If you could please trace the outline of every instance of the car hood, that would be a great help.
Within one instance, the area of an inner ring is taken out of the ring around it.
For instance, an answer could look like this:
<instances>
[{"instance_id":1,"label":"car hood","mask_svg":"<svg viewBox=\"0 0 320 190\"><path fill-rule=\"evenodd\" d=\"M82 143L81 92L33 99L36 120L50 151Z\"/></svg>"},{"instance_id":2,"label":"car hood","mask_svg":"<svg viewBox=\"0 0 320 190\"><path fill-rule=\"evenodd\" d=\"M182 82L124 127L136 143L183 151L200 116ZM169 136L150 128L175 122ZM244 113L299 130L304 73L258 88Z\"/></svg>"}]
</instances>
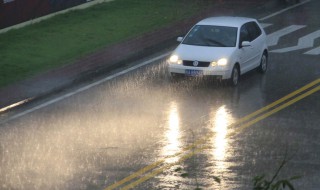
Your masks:
<instances>
[{"instance_id":1,"label":"car hood","mask_svg":"<svg viewBox=\"0 0 320 190\"><path fill-rule=\"evenodd\" d=\"M173 54L178 55L179 59L183 60L187 60L194 61L194 60L207 62L216 61L222 58L230 58L233 52L235 51L236 47L216 47L198 46L181 44L174 50Z\"/></svg>"}]
</instances>

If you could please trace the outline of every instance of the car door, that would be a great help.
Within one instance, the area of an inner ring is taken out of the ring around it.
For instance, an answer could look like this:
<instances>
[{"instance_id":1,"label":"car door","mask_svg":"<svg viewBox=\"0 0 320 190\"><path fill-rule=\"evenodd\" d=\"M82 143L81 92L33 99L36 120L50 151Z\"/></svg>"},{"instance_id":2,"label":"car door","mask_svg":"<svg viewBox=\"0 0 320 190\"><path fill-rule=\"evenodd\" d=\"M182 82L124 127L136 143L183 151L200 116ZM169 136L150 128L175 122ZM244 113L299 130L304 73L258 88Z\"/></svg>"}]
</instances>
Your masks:
<instances>
[{"instance_id":1,"label":"car door","mask_svg":"<svg viewBox=\"0 0 320 190\"><path fill-rule=\"evenodd\" d=\"M249 33L251 45L252 49L253 47L252 55L252 59L250 62L249 70L253 69L259 66L262 54L263 48L262 49L263 43L262 41L263 39L259 37L262 35L262 32L260 28L257 24L256 22L250 22L246 24Z\"/></svg>"},{"instance_id":2,"label":"car door","mask_svg":"<svg viewBox=\"0 0 320 190\"><path fill-rule=\"evenodd\" d=\"M239 58L241 70L241 73L244 73L250 70L251 70L253 62L254 62L253 60L255 56L255 51L252 45L242 47L241 43L245 41L252 42L251 37L249 33L248 27L248 23L245 24L240 27L239 50Z\"/></svg>"}]
</instances>

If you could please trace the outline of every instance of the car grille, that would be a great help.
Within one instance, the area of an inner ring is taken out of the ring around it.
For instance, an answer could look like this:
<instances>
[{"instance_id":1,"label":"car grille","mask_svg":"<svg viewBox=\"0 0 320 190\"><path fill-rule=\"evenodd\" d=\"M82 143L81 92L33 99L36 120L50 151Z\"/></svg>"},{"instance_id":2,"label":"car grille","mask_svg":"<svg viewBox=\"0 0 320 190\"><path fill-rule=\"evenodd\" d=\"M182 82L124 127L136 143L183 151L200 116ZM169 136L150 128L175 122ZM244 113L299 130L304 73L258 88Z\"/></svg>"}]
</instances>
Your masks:
<instances>
[{"instance_id":1,"label":"car grille","mask_svg":"<svg viewBox=\"0 0 320 190\"><path fill-rule=\"evenodd\" d=\"M194 61L190 61L184 60L183 63L184 66L188 66L199 67L208 67L210 64L210 62L204 62L198 61L198 65L196 66L193 65Z\"/></svg>"}]
</instances>

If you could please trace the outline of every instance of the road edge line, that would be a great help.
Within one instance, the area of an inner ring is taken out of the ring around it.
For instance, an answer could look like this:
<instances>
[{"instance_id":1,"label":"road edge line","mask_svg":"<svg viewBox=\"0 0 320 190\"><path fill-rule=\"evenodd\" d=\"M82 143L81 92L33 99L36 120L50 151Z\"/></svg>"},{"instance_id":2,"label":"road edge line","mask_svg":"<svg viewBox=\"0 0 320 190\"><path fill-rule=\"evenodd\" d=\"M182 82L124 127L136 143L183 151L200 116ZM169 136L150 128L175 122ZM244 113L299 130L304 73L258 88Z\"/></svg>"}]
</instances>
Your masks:
<instances>
[{"instance_id":1,"label":"road edge line","mask_svg":"<svg viewBox=\"0 0 320 190\"><path fill-rule=\"evenodd\" d=\"M305 1L304 1L298 4L294 5L291 6L276 12L262 18L261 18L257 20L263 21L278 15L284 12L297 7L307 3L310 2L311 2L311 0L307 0Z\"/></svg>"}]
</instances>

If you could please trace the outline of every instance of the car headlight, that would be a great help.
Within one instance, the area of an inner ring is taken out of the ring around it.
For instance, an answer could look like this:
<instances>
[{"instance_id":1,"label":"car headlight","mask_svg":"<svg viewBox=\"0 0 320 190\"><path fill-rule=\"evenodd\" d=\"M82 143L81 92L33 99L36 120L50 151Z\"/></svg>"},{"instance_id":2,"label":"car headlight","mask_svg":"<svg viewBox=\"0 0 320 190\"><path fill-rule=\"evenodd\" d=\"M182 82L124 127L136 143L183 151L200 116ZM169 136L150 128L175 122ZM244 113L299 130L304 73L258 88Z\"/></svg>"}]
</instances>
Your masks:
<instances>
[{"instance_id":1,"label":"car headlight","mask_svg":"<svg viewBox=\"0 0 320 190\"><path fill-rule=\"evenodd\" d=\"M228 62L229 61L225 58L222 58L218 60L217 65L220 66L226 66Z\"/></svg>"},{"instance_id":2,"label":"car headlight","mask_svg":"<svg viewBox=\"0 0 320 190\"><path fill-rule=\"evenodd\" d=\"M182 59L181 61L177 55L172 55L169 59L169 63L182 64Z\"/></svg>"},{"instance_id":3,"label":"car headlight","mask_svg":"<svg viewBox=\"0 0 320 190\"><path fill-rule=\"evenodd\" d=\"M211 66L213 67L218 66L226 66L228 62L229 61L225 58L222 58L217 61L215 61L211 62Z\"/></svg>"}]
</instances>

